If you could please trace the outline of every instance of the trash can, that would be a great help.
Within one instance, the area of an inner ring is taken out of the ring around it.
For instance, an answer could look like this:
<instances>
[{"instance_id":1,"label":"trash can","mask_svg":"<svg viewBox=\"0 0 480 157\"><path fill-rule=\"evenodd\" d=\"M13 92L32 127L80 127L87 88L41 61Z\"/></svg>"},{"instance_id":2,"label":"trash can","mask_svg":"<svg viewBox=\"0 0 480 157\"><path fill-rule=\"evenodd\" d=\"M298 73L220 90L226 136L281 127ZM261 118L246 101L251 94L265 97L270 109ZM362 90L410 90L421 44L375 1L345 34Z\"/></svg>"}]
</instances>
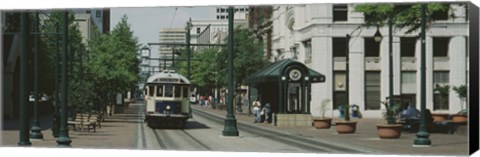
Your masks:
<instances>
[{"instance_id":1,"label":"trash can","mask_svg":"<svg viewBox=\"0 0 480 157\"><path fill-rule=\"evenodd\" d=\"M355 118L360 118L359 110L359 106L355 104L354 104L350 106L351 110L351 114L352 112L351 116Z\"/></svg>"}]
</instances>

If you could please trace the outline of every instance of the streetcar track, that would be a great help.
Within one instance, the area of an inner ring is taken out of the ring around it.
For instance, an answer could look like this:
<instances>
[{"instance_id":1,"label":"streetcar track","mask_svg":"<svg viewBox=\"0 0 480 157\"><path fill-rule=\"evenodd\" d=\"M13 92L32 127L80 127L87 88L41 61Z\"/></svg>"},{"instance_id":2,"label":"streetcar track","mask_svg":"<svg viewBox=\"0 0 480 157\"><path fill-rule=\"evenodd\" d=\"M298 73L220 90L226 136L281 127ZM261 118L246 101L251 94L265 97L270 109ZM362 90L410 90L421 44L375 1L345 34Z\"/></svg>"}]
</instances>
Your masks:
<instances>
[{"instance_id":1,"label":"streetcar track","mask_svg":"<svg viewBox=\"0 0 480 157\"><path fill-rule=\"evenodd\" d=\"M142 144L142 148L146 148L147 146L145 133L144 124L142 121L140 124L141 130Z\"/></svg>"},{"instance_id":2,"label":"streetcar track","mask_svg":"<svg viewBox=\"0 0 480 157\"><path fill-rule=\"evenodd\" d=\"M271 140L283 143L287 143L291 145L299 148L313 151L318 152L319 150L331 152L340 152L347 153L345 152L358 153L373 153L370 151L366 151L366 149L354 149L349 147L343 146L335 145L328 143L312 140L304 137L296 136L287 136L287 134L259 127L253 126L257 129L251 129L251 125L244 124L243 122L237 122L237 127L247 132L259 135L263 137L267 137ZM205 117L214 121L218 123L224 123L220 116L209 113L195 109L194 110L197 115Z\"/></svg>"},{"instance_id":3,"label":"streetcar track","mask_svg":"<svg viewBox=\"0 0 480 157\"><path fill-rule=\"evenodd\" d=\"M167 148L164 142L163 142L155 129L152 129L156 139L161 149L167 149Z\"/></svg>"},{"instance_id":4,"label":"streetcar track","mask_svg":"<svg viewBox=\"0 0 480 157\"><path fill-rule=\"evenodd\" d=\"M166 144L165 142L171 143L175 144L174 140L173 140L167 136L163 133L163 140L159 134L160 131L161 132L166 132L167 130L156 129L152 129L156 138L157 141L161 148L166 150L170 149ZM204 149L208 151L210 151L214 150L207 145L199 140L183 129L178 129L182 131L177 133L182 133L182 135L179 134L178 135L178 137L187 137L195 142L200 146L204 148ZM174 148L175 148L176 144L175 146L171 146ZM185 136L181 136L184 135L187 135ZM161 135L162 133L160 133Z\"/></svg>"},{"instance_id":5,"label":"streetcar track","mask_svg":"<svg viewBox=\"0 0 480 157\"><path fill-rule=\"evenodd\" d=\"M185 134L200 145L206 149L210 151L212 150L209 146L200 141L196 138L194 137L183 129L182 128L182 132Z\"/></svg>"}]
</instances>

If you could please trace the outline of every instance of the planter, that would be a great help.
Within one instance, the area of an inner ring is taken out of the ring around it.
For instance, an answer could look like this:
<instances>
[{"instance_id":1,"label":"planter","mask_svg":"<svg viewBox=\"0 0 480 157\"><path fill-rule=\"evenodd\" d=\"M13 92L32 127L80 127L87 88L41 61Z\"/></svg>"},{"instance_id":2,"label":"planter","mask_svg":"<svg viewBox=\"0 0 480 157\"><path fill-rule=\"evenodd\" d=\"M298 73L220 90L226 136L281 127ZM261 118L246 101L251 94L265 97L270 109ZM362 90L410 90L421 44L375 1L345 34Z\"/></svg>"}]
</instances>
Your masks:
<instances>
[{"instance_id":1,"label":"planter","mask_svg":"<svg viewBox=\"0 0 480 157\"><path fill-rule=\"evenodd\" d=\"M336 129L337 133L342 134L344 134L355 133L356 129L356 126L357 122L351 121L338 121L340 122L335 122L336 126Z\"/></svg>"},{"instance_id":2,"label":"planter","mask_svg":"<svg viewBox=\"0 0 480 157\"><path fill-rule=\"evenodd\" d=\"M403 125L399 124L380 124L378 125L377 126L377 130L378 136L382 139L397 139L401 136L401 132L403 127Z\"/></svg>"},{"instance_id":3,"label":"planter","mask_svg":"<svg viewBox=\"0 0 480 157\"><path fill-rule=\"evenodd\" d=\"M455 115L451 115L451 121L457 123L466 123L468 120L468 115L464 114L453 114Z\"/></svg>"},{"instance_id":4,"label":"planter","mask_svg":"<svg viewBox=\"0 0 480 157\"><path fill-rule=\"evenodd\" d=\"M323 118L321 119L314 119L314 127L317 129L329 129L331 126L331 120L333 119L329 118Z\"/></svg>"},{"instance_id":5,"label":"planter","mask_svg":"<svg viewBox=\"0 0 480 157\"><path fill-rule=\"evenodd\" d=\"M448 120L449 114L447 113L432 113L433 122L435 123L440 122L442 122Z\"/></svg>"}]
</instances>

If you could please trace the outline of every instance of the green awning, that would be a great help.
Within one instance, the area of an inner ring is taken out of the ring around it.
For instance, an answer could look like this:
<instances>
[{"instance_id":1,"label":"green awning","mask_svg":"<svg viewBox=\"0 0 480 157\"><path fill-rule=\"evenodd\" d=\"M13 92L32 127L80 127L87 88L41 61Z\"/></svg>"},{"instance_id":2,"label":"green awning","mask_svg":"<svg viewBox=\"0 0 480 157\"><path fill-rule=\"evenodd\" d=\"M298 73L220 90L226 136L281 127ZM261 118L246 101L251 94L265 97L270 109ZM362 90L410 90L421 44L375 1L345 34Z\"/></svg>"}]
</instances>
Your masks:
<instances>
[{"instance_id":1,"label":"green awning","mask_svg":"<svg viewBox=\"0 0 480 157\"><path fill-rule=\"evenodd\" d=\"M302 63L295 61L291 59L285 59L273 63L262 69L249 76L246 80L247 84L252 84L270 82L276 82L280 80L282 75L282 71L287 67L291 65L296 64L302 65L302 67L307 68L309 72L309 78L312 83L323 82L325 82L325 76L307 67Z\"/></svg>"}]
</instances>

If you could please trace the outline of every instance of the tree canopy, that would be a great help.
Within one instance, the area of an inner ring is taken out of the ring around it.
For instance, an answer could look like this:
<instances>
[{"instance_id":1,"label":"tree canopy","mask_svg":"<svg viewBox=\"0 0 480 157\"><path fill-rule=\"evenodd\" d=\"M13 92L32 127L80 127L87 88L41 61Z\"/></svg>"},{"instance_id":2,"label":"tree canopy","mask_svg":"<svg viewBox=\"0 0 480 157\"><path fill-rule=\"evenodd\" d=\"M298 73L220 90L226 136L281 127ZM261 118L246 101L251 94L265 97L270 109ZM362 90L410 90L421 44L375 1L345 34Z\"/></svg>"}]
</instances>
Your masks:
<instances>
[{"instance_id":1,"label":"tree canopy","mask_svg":"<svg viewBox=\"0 0 480 157\"><path fill-rule=\"evenodd\" d=\"M389 20L392 20L393 25L398 28L407 28L406 33L410 33L420 28L421 10L421 4L417 3L405 3L399 4L389 3L387 4L361 4L355 5L354 10L356 12L362 12L365 16L365 26L383 26L388 24ZM435 14L442 12L447 12L451 9L450 7L450 3L428 3L427 6L427 17L431 17L434 13ZM431 22L435 20L434 18L427 18L427 28ZM452 13L450 16L454 16Z\"/></svg>"}]
</instances>

